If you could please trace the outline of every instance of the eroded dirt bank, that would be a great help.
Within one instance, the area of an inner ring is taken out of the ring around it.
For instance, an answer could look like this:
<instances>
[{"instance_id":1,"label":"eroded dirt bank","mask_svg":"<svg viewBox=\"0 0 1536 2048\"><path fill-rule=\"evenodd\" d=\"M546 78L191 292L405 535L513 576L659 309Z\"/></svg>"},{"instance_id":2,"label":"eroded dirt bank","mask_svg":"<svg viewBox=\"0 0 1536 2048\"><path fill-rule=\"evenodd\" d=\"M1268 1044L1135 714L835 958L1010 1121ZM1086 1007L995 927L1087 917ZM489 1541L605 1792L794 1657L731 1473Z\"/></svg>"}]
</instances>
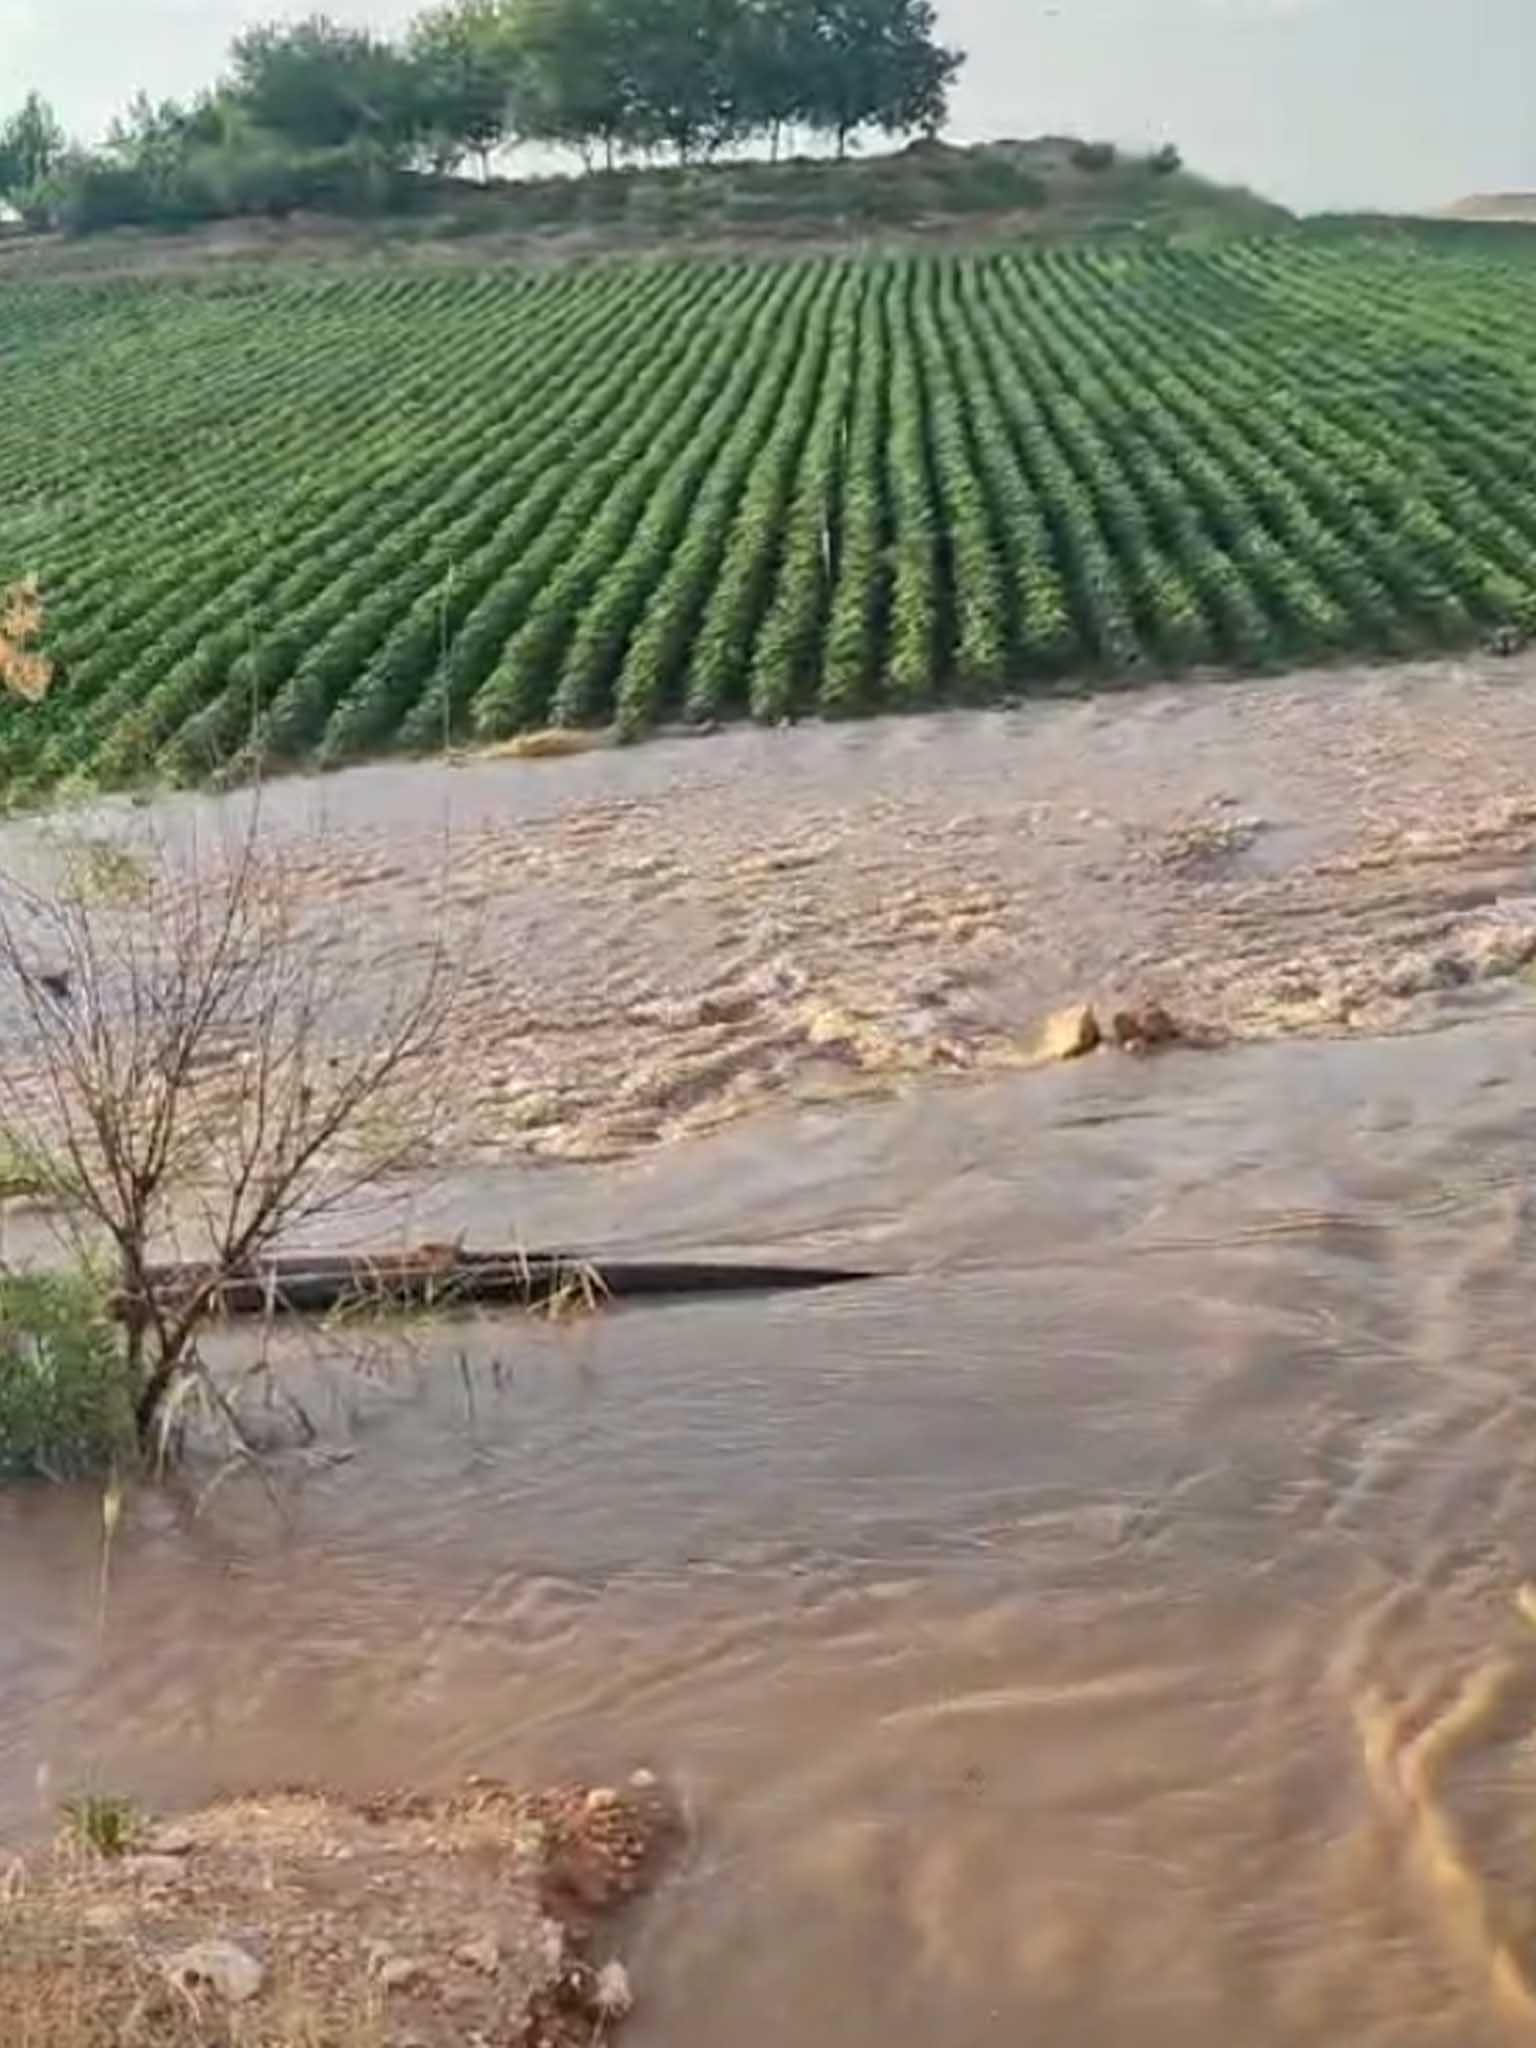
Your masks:
<instances>
[{"instance_id":1,"label":"eroded dirt bank","mask_svg":"<svg viewBox=\"0 0 1536 2048\"><path fill-rule=\"evenodd\" d=\"M387 1796L360 1803L302 1790L226 1800L159 1827L98 1799L94 1825L66 1831L55 1846L11 1861L0 1916L0 1984L24 2048L152 2048L308 2048L319 2042L384 2048L591 2048L627 2018L634 1997L623 1962L593 1950L600 1927L655 1872L676 1825L654 1778L642 1771L626 1787L571 1787L534 1796L482 1777L452 1796Z\"/></svg>"},{"instance_id":2,"label":"eroded dirt bank","mask_svg":"<svg viewBox=\"0 0 1536 2048\"><path fill-rule=\"evenodd\" d=\"M836 728L738 732L559 761L386 766L267 791L265 830L283 836L316 904L344 905L349 942L367 930L380 973L445 927L460 931L470 968L459 1020L466 1123L478 1148L580 1159L614 1157L720 1125L771 1101L837 1098L1027 1063L1040 1019L1066 1002L1158 1001L1200 1029L1241 1039L1406 1030L1495 983L1510 984L1536 957L1536 659L1318 673ZM166 810L173 827L210 809L190 799Z\"/></svg>"}]
</instances>

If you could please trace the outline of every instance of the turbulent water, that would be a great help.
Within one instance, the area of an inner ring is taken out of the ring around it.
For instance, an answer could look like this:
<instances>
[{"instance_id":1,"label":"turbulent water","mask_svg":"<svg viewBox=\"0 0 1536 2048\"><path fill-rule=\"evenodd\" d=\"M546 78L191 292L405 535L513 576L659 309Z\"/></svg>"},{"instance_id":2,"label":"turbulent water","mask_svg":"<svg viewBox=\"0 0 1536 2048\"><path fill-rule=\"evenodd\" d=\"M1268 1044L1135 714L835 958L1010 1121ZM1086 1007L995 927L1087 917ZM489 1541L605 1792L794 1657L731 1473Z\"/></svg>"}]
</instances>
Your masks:
<instances>
[{"instance_id":1,"label":"turbulent water","mask_svg":"<svg viewBox=\"0 0 1536 2048\"><path fill-rule=\"evenodd\" d=\"M1389 1044L1302 1043L1083 1066L849 1113L764 1122L619 1170L545 1169L534 1185L550 1229L590 1241L854 1251L892 1277L834 1297L647 1309L557 1331L487 1323L369 1385L338 1377L324 1436L359 1453L335 1469L282 1467L277 1496L238 1478L209 1498L143 1496L118 1531L104 1604L96 1501L45 1490L0 1506L0 1800L12 1827L71 1784L128 1785L165 1804L255 1780L317 1778L342 1786L651 1763L681 1783L695 1822L690 1854L637 1935L644 2044L964 2044L1023 2038L1121 2043L1501 2043L1536 2031L1536 1628L1518 1605L1536 1550L1536 1412L1530 1336L1536 1081L1529 1016L1519 1012ZM489 1176L444 1202L444 1220L529 1201L529 1183Z\"/></svg>"},{"instance_id":2,"label":"turbulent water","mask_svg":"<svg viewBox=\"0 0 1536 2048\"><path fill-rule=\"evenodd\" d=\"M397 764L269 788L259 822L367 1020L380 982L408 979L445 931L462 965L453 1050L457 1144L488 1158L611 1159L709 1132L782 1101L826 1102L1026 1065L1041 1016L1068 1002L1162 1002L1198 1030L1261 1040L1281 1033L1400 1030L1435 1020L1449 998L1466 1011L1536 960L1536 657L1370 670L1338 669L1256 684L1150 689L1129 697L1023 704L1016 711L721 734L538 764L479 759L456 766ZM152 813L67 814L49 825L50 858L108 830L214 854L245 806L186 798ZM25 824L0 828L0 868L33 867L36 832ZM0 1036L11 1045L24 1022L0 986Z\"/></svg>"},{"instance_id":3,"label":"turbulent water","mask_svg":"<svg viewBox=\"0 0 1536 2048\"><path fill-rule=\"evenodd\" d=\"M545 866L550 897L512 899L488 992L550 1012L580 984L608 1072L576 1082L586 1032L527 1029L619 1161L470 1166L402 1219L415 1235L834 1258L887 1276L831 1295L634 1309L556 1330L487 1320L358 1371L297 1344L291 1361L321 1435L315 1454L134 1498L105 1560L98 1498L46 1489L0 1498L0 1831L23 1834L76 1786L124 1788L165 1807L247 1784L316 1779L343 1788L653 1766L682 1788L692 1821L689 1852L632 1936L639 2048L964 2048L1000 2040L1222 2048L1479 2048L1536 2037L1536 1221L1536 1021L1524 981L1536 755L1526 694L1468 678L1369 681L1321 750L1322 685L865 733L778 735L525 770L475 768L457 801ZM659 1076L694 1031L756 1032L752 1018L635 1021L668 988L692 1001L759 919L822 1004L848 1004L851 976L886 1042L904 1012L917 953L949 973L945 1034L976 1052L972 1074L862 1065L848 1042L782 1036L777 1089L677 1092L725 1127L671 1146L621 1120L624 1030ZM1000 1076L1005 1017L1100 981L1131 958L1150 985L1241 1032L1323 1025L1333 1034ZM959 892L984 868L997 904L859 954L834 879L868 922L900 908L899 889ZM385 834L408 786L391 769L331 786L353 834ZM622 883L635 801L654 822L668 759L688 798L652 852L672 867ZM1270 999L1299 959L1332 994L1282 1014ZM350 903L407 887L374 846ZM814 1104L838 1071L906 1095ZM1202 829L1227 797L1268 821L1262 833ZM777 868L770 849L815 846L823 859Z\"/></svg>"}]
</instances>

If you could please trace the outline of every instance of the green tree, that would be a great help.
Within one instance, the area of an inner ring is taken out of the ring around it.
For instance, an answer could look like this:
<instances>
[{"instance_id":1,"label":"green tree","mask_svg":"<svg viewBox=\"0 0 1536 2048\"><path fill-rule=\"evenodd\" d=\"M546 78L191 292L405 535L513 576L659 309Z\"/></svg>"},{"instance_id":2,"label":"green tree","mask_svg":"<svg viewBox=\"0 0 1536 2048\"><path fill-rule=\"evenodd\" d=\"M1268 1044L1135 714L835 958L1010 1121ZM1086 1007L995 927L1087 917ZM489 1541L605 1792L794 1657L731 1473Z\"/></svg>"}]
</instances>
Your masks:
<instances>
[{"instance_id":1,"label":"green tree","mask_svg":"<svg viewBox=\"0 0 1536 2048\"><path fill-rule=\"evenodd\" d=\"M343 27L322 14L297 24L273 23L248 30L233 42L230 95L258 125L306 149L330 149L364 141L397 154L412 145L422 124L416 69L387 42L365 30Z\"/></svg>"},{"instance_id":2,"label":"green tree","mask_svg":"<svg viewBox=\"0 0 1536 2048\"><path fill-rule=\"evenodd\" d=\"M935 134L947 118L949 90L964 60L962 54L936 41L937 16L931 0L803 0L810 16L805 44L804 116L812 126L835 137L839 157L846 155L849 139L868 126L892 134L918 130Z\"/></svg>"},{"instance_id":3,"label":"green tree","mask_svg":"<svg viewBox=\"0 0 1536 2048\"><path fill-rule=\"evenodd\" d=\"M520 59L513 18L500 0L444 0L418 17L409 31L407 51L416 73L422 144L435 169L451 170L469 154L478 159L483 177L489 178L490 157L509 138Z\"/></svg>"},{"instance_id":4,"label":"green tree","mask_svg":"<svg viewBox=\"0 0 1536 2048\"><path fill-rule=\"evenodd\" d=\"M645 146L669 146L683 164L699 155L710 155L747 128L749 99L744 76L744 10L740 0L641 0L624 8L620 16L630 75L630 127L633 140Z\"/></svg>"},{"instance_id":5,"label":"green tree","mask_svg":"<svg viewBox=\"0 0 1536 2048\"><path fill-rule=\"evenodd\" d=\"M0 197L10 198L44 182L63 161L67 148L67 138L52 109L36 91L29 93L21 108L0 127Z\"/></svg>"},{"instance_id":6,"label":"green tree","mask_svg":"<svg viewBox=\"0 0 1536 2048\"><path fill-rule=\"evenodd\" d=\"M512 38L519 60L514 94L515 122L520 135L581 150L584 155L599 147L611 171L617 151L635 138L633 27L626 0L512 0L510 15Z\"/></svg>"},{"instance_id":7,"label":"green tree","mask_svg":"<svg viewBox=\"0 0 1536 2048\"><path fill-rule=\"evenodd\" d=\"M107 136L107 149L116 157L155 178L166 179L178 173L185 159L192 127L192 115L176 101L167 99L156 104L141 90L124 113L112 122Z\"/></svg>"},{"instance_id":8,"label":"green tree","mask_svg":"<svg viewBox=\"0 0 1536 2048\"><path fill-rule=\"evenodd\" d=\"M772 161L778 161L785 128L805 118L810 108L806 89L812 56L815 26L813 10L802 0L743 0L735 41L735 61L739 68L739 100L747 131L768 136Z\"/></svg>"}]
</instances>

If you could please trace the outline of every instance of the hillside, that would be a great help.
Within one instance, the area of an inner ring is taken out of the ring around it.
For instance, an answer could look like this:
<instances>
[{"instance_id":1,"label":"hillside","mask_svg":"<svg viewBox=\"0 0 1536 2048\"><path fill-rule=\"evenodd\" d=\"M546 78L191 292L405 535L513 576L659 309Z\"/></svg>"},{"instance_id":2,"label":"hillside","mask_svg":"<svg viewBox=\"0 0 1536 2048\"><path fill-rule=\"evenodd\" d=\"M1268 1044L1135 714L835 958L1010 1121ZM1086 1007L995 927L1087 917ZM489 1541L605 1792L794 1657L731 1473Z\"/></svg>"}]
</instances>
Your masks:
<instances>
[{"instance_id":1,"label":"hillside","mask_svg":"<svg viewBox=\"0 0 1536 2048\"><path fill-rule=\"evenodd\" d=\"M1285 210L1247 192L1117 152L1110 163L1070 137L960 147L920 142L893 155L734 162L495 182L424 178L405 188L406 204L397 212L364 218L301 212L283 219L230 220L172 234L127 228L78 238L0 231L0 277L79 274L139 269L201 271L213 264L413 257L464 262L565 259L615 253L726 253L746 249L904 247L1147 232L1172 236L1261 232L1290 222Z\"/></svg>"},{"instance_id":2,"label":"hillside","mask_svg":"<svg viewBox=\"0 0 1536 2048\"><path fill-rule=\"evenodd\" d=\"M1536 224L1536 193L1518 192L1514 193L1475 195L1461 199L1444 210L1444 217L1455 220L1495 222L1524 222Z\"/></svg>"},{"instance_id":3,"label":"hillside","mask_svg":"<svg viewBox=\"0 0 1536 2048\"><path fill-rule=\"evenodd\" d=\"M199 776L250 760L335 763L380 750L499 739L523 728L615 720L630 735L664 719L853 714L1095 681L1461 645L1536 620L1536 485L1525 450L1536 421L1536 272L1472 248L1296 235L1193 247L1082 245L1053 252L677 263L15 283L0 290L0 585L35 575L43 622L24 636L54 670L46 695L0 706L0 765L13 798L67 777Z\"/></svg>"}]
</instances>

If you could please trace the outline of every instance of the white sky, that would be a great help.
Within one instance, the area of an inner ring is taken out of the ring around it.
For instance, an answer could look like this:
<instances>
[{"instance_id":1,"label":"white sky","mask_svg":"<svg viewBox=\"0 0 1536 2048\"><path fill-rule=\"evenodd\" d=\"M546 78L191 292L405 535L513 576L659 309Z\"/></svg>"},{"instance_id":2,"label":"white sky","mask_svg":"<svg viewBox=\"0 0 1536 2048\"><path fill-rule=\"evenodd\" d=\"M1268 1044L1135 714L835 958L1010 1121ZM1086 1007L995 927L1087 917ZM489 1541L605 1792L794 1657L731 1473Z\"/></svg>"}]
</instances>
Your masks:
<instances>
[{"instance_id":1,"label":"white sky","mask_svg":"<svg viewBox=\"0 0 1536 2048\"><path fill-rule=\"evenodd\" d=\"M1536 189L1536 0L939 0L945 33L972 53L955 105L954 131L962 140L1058 131L1180 143L1194 166L1299 205L1435 206L1476 190ZM231 33L249 20L312 13L317 0L0 0L0 108L14 103L35 83L82 137L95 137L141 85L156 96L187 93L215 76ZM329 0L337 17L393 28L415 11L414 0Z\"/></svg>"}]
</instances>

